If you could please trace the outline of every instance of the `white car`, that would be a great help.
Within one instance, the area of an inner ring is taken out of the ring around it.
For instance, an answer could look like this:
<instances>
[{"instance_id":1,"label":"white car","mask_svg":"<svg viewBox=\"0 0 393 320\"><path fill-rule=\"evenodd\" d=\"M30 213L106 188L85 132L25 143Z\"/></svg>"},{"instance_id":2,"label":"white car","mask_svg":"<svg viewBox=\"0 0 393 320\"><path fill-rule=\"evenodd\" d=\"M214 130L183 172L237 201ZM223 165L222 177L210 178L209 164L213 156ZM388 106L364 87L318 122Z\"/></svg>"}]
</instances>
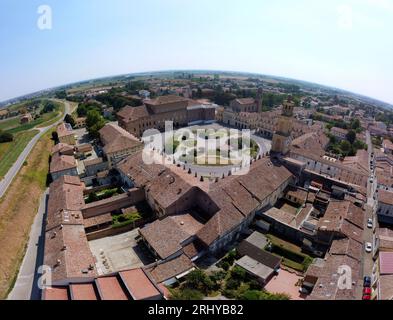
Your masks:
<instances>
[{"instance_id":1,"label":"white car","mask_svg":"<svg viewBox=\"0 0 393 320\"><path fill-rule=\"evenodd\" d=\"M365 250L367 253L371 253L373 248L372 249L372 244L369 242L368 241L365 245Z\"/></svg>"},{"instance_id":2,"label":"white car","mask_svg":"<svg viewBox=\"0 0 393 320\"><path fill-rule=\"evenodd\" d=\"M367 226L368 228L372 229L373 227L373 221L370 217L370 219L368 219Z\"/></svg>"}]
</instances>

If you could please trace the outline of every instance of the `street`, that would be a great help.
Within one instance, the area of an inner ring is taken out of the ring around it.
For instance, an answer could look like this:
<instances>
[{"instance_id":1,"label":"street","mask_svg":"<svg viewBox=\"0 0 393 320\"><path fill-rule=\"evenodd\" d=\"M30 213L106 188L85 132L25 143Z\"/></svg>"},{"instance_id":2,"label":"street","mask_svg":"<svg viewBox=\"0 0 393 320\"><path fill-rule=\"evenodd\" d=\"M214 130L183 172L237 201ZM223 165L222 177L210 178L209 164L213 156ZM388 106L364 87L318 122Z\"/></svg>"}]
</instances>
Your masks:
<instances>
[{"instance_id":1,"label":"street","mask_svg":"<svg viewBox=\"0 0 393 320\"><path fill-rule=\"evenodd\" d=\"M0 198L3 197L15 177L21 168L22 168L23 164L34 147L38 141L47 131L56 126L63 121L64 118L63 116L59 121L47 127L37 129L40 131L28 144L19 156L18 158L1 181L0 182ZM64 116L68 113L70 113L71 108L70 107L70 103L66 101L63 101L65 106L65 111Z\"/></svg>"},{"instance_id":2,"label":"street","mask_svg":"<svg viewBox=\"0 0 393 320\"><path fill-rule=\"evenodd\" d=\"M370 170L370 176L368 181L367 190L367 203L365 206L364 231L363 234L363 263L362 267L363 273L363 277L372 277L374 283L375 278L373 274L374 262L373 258L376 250L375 243L375 232L378 225L378 220L376 216L376 208L377 202L374 200L377 184L376 178L374 174L374 170ZM373 147L369 131L366 131L366 138L368 147L369 159L369 166L372 160ZM364 247L365 243L370 242L373 246L373 253L366 253ZM373 228L368 228L367 224L369 219L372 219L373 223Z\"/></svg>"}]
</instances>

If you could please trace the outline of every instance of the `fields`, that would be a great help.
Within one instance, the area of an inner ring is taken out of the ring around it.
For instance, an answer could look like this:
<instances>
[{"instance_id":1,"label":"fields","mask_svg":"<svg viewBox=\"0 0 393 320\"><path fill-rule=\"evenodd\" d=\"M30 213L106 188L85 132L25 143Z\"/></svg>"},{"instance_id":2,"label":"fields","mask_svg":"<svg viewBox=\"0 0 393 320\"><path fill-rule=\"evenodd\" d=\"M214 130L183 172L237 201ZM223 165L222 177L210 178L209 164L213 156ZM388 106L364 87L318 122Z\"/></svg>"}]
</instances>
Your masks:
<instances>
[{"instance_id":1,"label":"fields","mask_svg":"<svg viewBox=\"0 0 393 320\"><path fill-rule=\"evenodd\" d=\"M0 180L6 174L21 153L29 142L38 132L38 130L32 130L30 131L22 132L15 134L13 142L5 143L0 144Z\"/></svg>"},{"instance_id":2,"label":"fields","mask_svg":"<svg viewBox=\"0 0 393 320\"><path fill-rule=\"evenodd\" d=\"M23 258L29 235L30 229L38 208L41 195L46 188L46 181L49 165L49 155L53 143L51 139L51 130L39 140L27 159L27 165L23 167L16 177L5 195L0 201L0 299L4 299L7 295L16 278L21 263Z\"/></svg>"}]
</instances>

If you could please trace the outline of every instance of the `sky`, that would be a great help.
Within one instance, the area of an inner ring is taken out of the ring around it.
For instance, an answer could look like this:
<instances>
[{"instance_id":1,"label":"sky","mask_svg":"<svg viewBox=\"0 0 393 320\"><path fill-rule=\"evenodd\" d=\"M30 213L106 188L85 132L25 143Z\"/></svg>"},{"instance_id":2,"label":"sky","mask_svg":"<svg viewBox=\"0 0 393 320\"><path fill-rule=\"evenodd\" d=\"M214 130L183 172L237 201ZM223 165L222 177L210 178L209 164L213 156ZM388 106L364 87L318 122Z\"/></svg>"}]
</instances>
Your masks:
<instances>
[{"instance_id":1,"label":"sky","mask_svg":"<svg viewBox=\"0 0 393 320\"><path fill-rule=\"evenodd\" d=\"M348 90L393 103L393 0L222 0L14 0L0 0L0 101L59 85L106 76L147 71L198 69L211 70L243 71L280 76L309 81Z\"/></svg>"}]
</instances>

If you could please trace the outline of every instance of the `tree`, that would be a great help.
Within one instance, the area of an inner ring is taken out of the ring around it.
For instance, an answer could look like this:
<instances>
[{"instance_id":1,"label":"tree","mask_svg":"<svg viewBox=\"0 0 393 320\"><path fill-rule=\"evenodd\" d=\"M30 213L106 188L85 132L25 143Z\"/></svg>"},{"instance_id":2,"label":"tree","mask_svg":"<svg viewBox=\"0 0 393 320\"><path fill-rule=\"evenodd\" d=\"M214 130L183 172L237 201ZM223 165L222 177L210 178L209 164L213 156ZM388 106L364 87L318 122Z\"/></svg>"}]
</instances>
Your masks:
<instances>
[{"instance_id":1,"label":"tree","mask_svg":"<svg viewBox=\"0 0 393 320\"><path fill-rule=\"evenodd\" d=\"M3 143L12 142L14 138L12 134L8 132L6 132L0 131L0 143Z\"/></svg>"},{"instance_id":2,"label":"tree","mask_svg":"<svg viewBox=\"0 0 393 320\"><path fill-rule=\"evenodd\" d=\"M57 141L58 141L58 133L55 131L53 131L52 134L52 140Z\"/></svg>"},{"instance_id":3,"label":"tree","mask_svg":"<svg viewBox=\"0 0 393 320\"><path fill-rule=\"evenodd\" d=\"M57 91L55 94L55 97L58 99L64 99L68 96L67 95L65 90L59 90L61 91Z\"/></svg>"},{"instance_id":4,"label":"tree","mask_svg":"<svg viewBox=\"0 0 393 320\"><path fill-rule=\"evenodd\" d=\"M346 138L349 142L352 146L353 145L356 139L356 132L353 130L351 130L347 133Z\"/></svg>"},{"instance_id":5,"label":"tree","mask_svg":"<svg viewBox=\"0 0 393 320\"><path fill-rule=\"evenodd\" d=\"M92 110L87 113L86 124L87 130L92 137L97 138L99 137L99 130L104 127L105 123L105 121L101 114L97 111L96 110Z\"/></svg>"},{"instance_id":6,"label":"tree","mask_svg":"<svg viewBox=\"0 0 393 320\"><path fill-rule=\"evenodd\" d=\"M74 127L75 125L75 121L73 117L69 114L68 113L65 117L64 121L69 124L72 126L70 127Z\"/></svg>"},{"instance_id":7,"label":"tree","mask_svg":"<svg viewBox=\"0 0 393 320\"><path fill-rule=\"evenodd\" d=\"M350 143L348 141L344 140L340 143L340 148L343 152L345 156L349 154L351 151L351 147L352 147Z\"/></svg>"}]
</instances>

